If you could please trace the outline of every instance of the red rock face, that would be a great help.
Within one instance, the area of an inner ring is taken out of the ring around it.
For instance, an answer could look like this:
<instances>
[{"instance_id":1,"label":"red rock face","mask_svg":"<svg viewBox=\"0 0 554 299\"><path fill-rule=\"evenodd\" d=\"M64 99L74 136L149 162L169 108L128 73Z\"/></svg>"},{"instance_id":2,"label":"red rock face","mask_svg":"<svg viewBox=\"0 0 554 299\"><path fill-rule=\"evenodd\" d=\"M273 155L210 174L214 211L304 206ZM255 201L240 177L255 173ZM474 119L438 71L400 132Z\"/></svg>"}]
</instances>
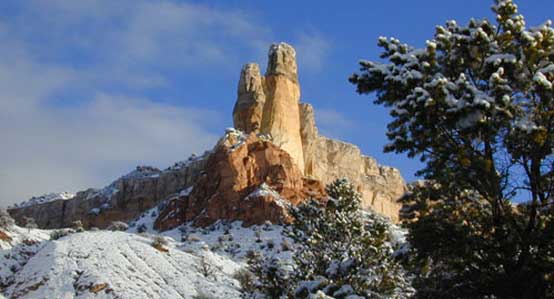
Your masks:
<instances>
[{"instance_id":1,"label":"red rock face","mask_svg":"<svg viewBox=\"0 0 554 299\"><path fill-rule=\"evenodd\" d=\"M0 240L8 242L11 242L12 240L13 239L4 232L0 230Z\"/></svg>"},{"instance_id":2,"label":"red rock face","mask_svg":"<svg viewBox=\"0 0 554 299\"><path fill-rule=\"evenodd\" d=\"M238 146L232 144L237 141L229 138L220 142L208 160L204 173L195 184L192 191L189 195L174 198L169 200L161 211L155 225L155 229L166 230L175 227L187 221L194 221L194 225L203 226L208 225L220 220L242 220L244 225L261 224L268 220L276 224L290 221L286 211L286 205L290 204L297 205L308 197L322 199L325 195L324 187L319 181L304 178L289 154L272 143L260 139L252 134Z\"/></svg>"}]
</instances>

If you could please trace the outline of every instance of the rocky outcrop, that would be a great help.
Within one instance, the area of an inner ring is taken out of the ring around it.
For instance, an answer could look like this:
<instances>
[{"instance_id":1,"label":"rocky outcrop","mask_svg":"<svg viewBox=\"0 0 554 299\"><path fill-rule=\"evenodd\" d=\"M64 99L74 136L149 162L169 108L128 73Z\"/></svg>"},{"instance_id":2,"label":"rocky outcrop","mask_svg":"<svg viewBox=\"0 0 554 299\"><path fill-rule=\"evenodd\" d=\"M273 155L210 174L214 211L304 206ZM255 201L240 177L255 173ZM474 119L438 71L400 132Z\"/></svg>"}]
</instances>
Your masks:
<instances>
[{"instance_id":1,"label":"rocky outcrop","mask_svg":"<svg viewBox=\"0 0 554 299\"><path fill-rule=\"evenodd\" d=\"M245 64L242 70L238 86L238 92L237 99L233 111L233 120L235 128L246 133L258 133L261 126L264 106L266 99L263 87L263 78L260 74L259 66L255 63Z\"/></svg>"},{"instance_id":2,"label":"rocky outcrop","mask_svg":"<svg viewBox=\"0 0 554 299\"><path fill-rule=\"evenodd\" d=\"M20 225L24 222L25 217L33 217L41 228L53 228L70 227L74 221L81 220L85 227L94 227L105 228L113 221L129 221L140 215L146 210L154 207L169 196L191 186L199 176L205 165L205 158L192 158L188 161L179 163L163 171L150 167L139 167L134 171L118 179L108 186L102 189L90 189L79 192L72 199L56 200L41 204L30 205L18 208L14 208L7 210Z\"/></svg>"},{"instance_id":3,"label":"rocky outcrop","mask_svg":"<svg viewBox=\"0 0 554 299\"><path fill-rule=\"evenodd\" d=\"M208 159L205 171L194 186L190 194L186 194L172 198L165 204L155 225L157 229L166 230L188 221L193 221L197 225L203 226L211 224L219 220L238 220L243 221L244 225L259 224L269 221L276 223L288 222L287 205L295 205L307 198L323 199L325 195L324 186L318 181L305 178L288 153L271 142L252 134L245 136L237 132L230 131L218 144Z\"/></svg>"},{"instance_id":4,"label":"rocky outcrop","mask_svg":"<svg viewBox=\"0 0 554 299\"><path fill-rule=\"evenodd\" d=\"M304 161L302 145L302 140L300 136L300 112L299 108L300 88L298 81L296 58L296 52L291 46L285 43L271 45L269 52L267 69L265 77L261 76L258 65L253 63L246 64L242 69L238 87L238 97L233 112L233 120L235 128L247 133L260 133L272 136L273 142L289 153L301 172L304 172Z\"/></svg>"},{"instance_id":5,"label":"rocky outcrop","mask_svg":"<svg viewBox=\"0 0 554 299\"><path fill-rule=\"evenodd\" d=\"M338 178L346 177L357 187L362 196L362 206L367 209L372 209L389 217L394 221L398 221L398 212L401 205L396 201L406 192L405 183L398 170L388 167L378 165L373 158L362 155L361 151L354 145L324 137L319 135L315 120L314 109L310 104L299 103L300 91L294 49L286 44L282 43L272 45L269 52L269 60L265 78L258 80L264 84L265 102L262 117L262 124L260 132L271 136L274 143L289 153L300 170L307 176L327 184ZM240 125L241 121L235 120L235 126ZM239 95L241 92L240 88L243 84L239 84ZM247 121L252 116L246 115ZM244 67L249 69L250 64Z\"/></svg>"},{"instance_id":6,"label":"rocky outcrop","mask_svg":"<svg viewBox=\"0 0 554 299\"><path fill-rule=\"evenodd\" d=\"M298 80L295 50L289 44L282 43L272 45L269 52L268 65L265 78L265 85L266 103L264 107L262 122L261 133L271 135L273 142L289 153L302 173L304 170L304 162L302 146L302 141L300 135L300 114L299 110L300 88Z\"/></svg>"},{"instance_id":7,"label":"rocky outcrop","mask_svg":"<svg viewBox=\"0 0 554 299\"><path fill-rule=\"evenodd\" d=\"M13 241L12 240L12 238L6 233L1 230L0 231L0 241L9 242Z\"/></svg>"},{"instance_id":8,"label":"rocky outcrop","mask_svg":"<svg viewBox=\"0 0 554 299\"><path fill-rule=\"evenodd\" d=\"M362 208L370 209L387 216L394 221L398 221L398 212L401 206L397 201L406 191L405 183L399 171L393 168L378 165L374 158L362 155L360 149L354 145L325 137L319 135L315 122L314 109L310 104L300 103L301 134L303 145L305 165L305 174L328 184L338 178L345 177L358 189L362 196Z\"/></svg>"},{"instance_id":9,"label":"rocky outcrop","mask_svg":"<svg viewBox=\"0 0 554 299\"><path fill-rule=\"evenodd\" d=\"M343 177L347 178L358 190L362 196L362 207L366 209L370 208L375 211L389 217L394 221L398 221L398 212L401 206L397 201L405 192L405 182L397 169L378 165L375 159L362 155L359 148L351 144L320 136L319 135L314 143L313 157L307 157L313 161L311 174L314 178L318 179L327 184L338 178Z\"/></svg>"}]
</instances>

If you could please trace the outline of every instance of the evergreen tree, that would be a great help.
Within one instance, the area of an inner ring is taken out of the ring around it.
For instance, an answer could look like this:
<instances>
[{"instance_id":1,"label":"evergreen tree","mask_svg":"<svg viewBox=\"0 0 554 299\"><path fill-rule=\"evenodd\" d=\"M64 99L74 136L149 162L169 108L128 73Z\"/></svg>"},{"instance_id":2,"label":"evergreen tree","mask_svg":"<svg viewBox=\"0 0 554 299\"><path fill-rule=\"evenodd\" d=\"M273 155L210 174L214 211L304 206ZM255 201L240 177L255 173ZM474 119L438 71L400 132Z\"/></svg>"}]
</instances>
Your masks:
<instances>
[{"instance_id":1,"label":"evergreen tree","mask_svg":"<svg viewBox=\"0 0 554 299\"><path fill-rule=\"evenodd\" d=\"M25 228L32 229L36 229L38 228L38 224L37 224L35 219L32 217L24 217L25 227Z\"/></svg>"},{"instance_id":2,"label":"evergreen tree","mask_svg":"<svg viewBox=\"0 0 554 299\"><path fill-rule=\"evenodd\" d=\"M15 224L15 222L14 220L8 212L5 209L1 209L0 207L0 228L7 228Z\"/></svg>"},{"instance_id":3,"label":"evergreen tree","mask_svg":"<svg viewBox=\"0 0 554 299\"><path fill-rule=\"evenodd\" d=\"M264 257L261 253L252 251L247 254L247 271L254 276L253 282L248 281L247 285L241 285L243 293L242 297L248 299L257 299L266 298L270 299L289 298L294 298L292 292L294 284L291 276L292 266L289 262L273 257Z\"/></svg>"},{"instance_id":4,"label":"evergreen tree","mask_svg":"<svg viewBox=\"0 0 554 299\"><path fill-rule=\"evenodd\" d=\"M393 120L388 126L387 136L392 142L384 148L388 152L407 153L409 157L419 157L426 165L417 174L427 179L405 198L405 222L410 230L409 240L413 248L412 262L416 266L418 296L432 298L478 298L489 296L504 298L542 298L553 295L554 283L554 201L552 195L554 188L554 90L554 30L550 21L530 29L526 28L524 17L518 13L517 6L510 0L497 0L493 6L496 22L472 19L467 26L460 26L454 21L447 22L445 26L437 26L434 39L428 41L424 49L416 49L393 38L380 38L378 45L384 49L381 57L389 62L360 61L361 71L350 78L361 94L377 92L375 103L390 107ZM515 205L513 200L525 197L525 204Z\"/></svg>"},{"instance_id":5,"label":"evergreen tree","mask_svg":"<svg viewBox=\"0 0 554 299\"><path fill-rule=\"evenodd\" d=\"M308 200L296 207L289 209L294 221L285 234L294 240L295 246L292 265L287 265L277 260L266 259L259 257L254 262L250 261L250 271L259 278L259 288L264 290L266 298L406 298L412 289L400 266L393 258L388 229L387 225L372 214L363 215L360 209L360 196L344 178L328 185L326 190L330 198L325 204L315 200ZM277 291L270 294L267 290Z\"/></svg>"}]
</instances>

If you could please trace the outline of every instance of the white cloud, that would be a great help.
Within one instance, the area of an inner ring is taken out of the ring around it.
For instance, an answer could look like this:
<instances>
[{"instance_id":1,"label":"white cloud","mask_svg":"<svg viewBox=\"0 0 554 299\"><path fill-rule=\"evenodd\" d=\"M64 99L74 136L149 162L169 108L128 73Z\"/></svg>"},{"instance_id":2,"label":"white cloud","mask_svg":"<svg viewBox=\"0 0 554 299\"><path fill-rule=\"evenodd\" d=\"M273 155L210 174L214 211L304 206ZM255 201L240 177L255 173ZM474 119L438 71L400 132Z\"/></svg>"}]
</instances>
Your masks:
<instances>
[{"instance_id":1,"label":"white cloud","mask_svg":"<svg viewBox=\"0 0 554 299\"><path fill-rule=\"evenodd\" d=\"M201 152L213 145L216 137L202 127L203 118L210 118L215 113L156 104L148 101L101 95L84 107L64 109L50 109L30 111L19 119L0 117L0 126L4 129L0 135L3 145L0 151L0 203L5 204L48 191L74 191L92 186L100 187L137 164L145 164L165 167L178 160L184 160L190 152Z\"/></svg>"},{"instance_id":2,"label":"white cloud","mask_svg":"<svg viewBox=\"0 0 554 299\"><path fill-rule=\"evenodd\" d=\"M35 0L18 3L17 13L7 19L6 30L12 40L22 40L37 60L62 61L73 60L73 67L88 73L87 81L96 84L110 84L115 76L120 84L125 84L131 87L151 87L157 85L163 86L168 84L162 74L167 71L190 72L202 71L209 67L218 66L220 70L234 71L242 64L244 57L258 57L267 50L271 34L269 29L261 25L255 17L241 10L222 10L214 7L167 0L156 1L142 0L82 0L78 1L66 0L55 0L49 1ZM267 45L264 49L259 48L261 44Z\"/></svg>"},{"instance_id":3,"label":"white cloud","mask_svg":"<svg viewBox=\"0 0 554 299\"><path fill-rule=\"evenodd\" d=\"M28 62L17 63L21 68L0 66L0 75L9 72L14 76L14 82L25 82L25 77L42 83L25 86L0 86L0 121L2 145L0 151L0 207L35 195L51 191L75 191L92 186L100 187L137 164L147 164L164 167L178 160L185 159L190 152L201 152L213 145L216 138L205 126L209 120L218 118L214 112L157 103L148 99L134 98L122 95L99 94L85 104L67 107L46 105L41 99L65 83L78 79L55 69L51 70L44 66L34 66ZM52 78L52 74L61 74Z\"/></svg>"},{"instance_id":4,"label":"white cloud","mask_svg":"<svg viewBox=\"0 0 554 299\"><path fill-rule=\"evenodd\" d=\"M0 109L0 206L4 206L41 193L56 191L75 191L91 186L100 187L140 163L163 167L186 158L192 152L200 153L212 147L217 137L210 129L223 118L216 112L197 108L186 98L179 104L168 104L153 96L137 96L153 86L163 86L170 90L182 82L172 82L171 72L188 73L228 67L241 59L240 53L259 55L261 40L266 30L242 13L168 1L55 1L20 2L15 14L0 21ZM58 103L60 95L75 97Z\"/></svg>"}]
</instances>

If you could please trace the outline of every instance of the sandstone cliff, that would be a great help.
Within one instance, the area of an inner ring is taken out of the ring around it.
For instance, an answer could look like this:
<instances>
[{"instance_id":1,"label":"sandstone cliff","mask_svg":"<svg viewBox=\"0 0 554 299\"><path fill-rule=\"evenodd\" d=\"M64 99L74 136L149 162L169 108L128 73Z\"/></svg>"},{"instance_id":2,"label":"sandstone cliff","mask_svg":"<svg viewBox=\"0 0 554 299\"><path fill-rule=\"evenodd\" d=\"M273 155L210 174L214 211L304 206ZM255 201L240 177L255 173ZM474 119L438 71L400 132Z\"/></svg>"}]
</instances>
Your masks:
<instances>
[{"instance_id":1,"label":"sandstone cliff","mask_svg":"<svg viewBox=\"0 0 554 299\"><path fill-rule=\"evenodd\" d=\"M394 221L398 221L398 212L401 206L397 201L406 191L405 183L398 169L379 165L374 158L363 155L358 147L354 145L322 136L320 136L315 125L314 110L310 104L301 104L301 131L305 163L305 174L327 184L338 178L345 177L349 179L362 195L362 208L370 209L389 217Z\"/></svg>"},{"instance_id":2,"label":"sandstone cliff","mask_svg":"<svg viewBox=\"0 0 554 299\"><path fill-rule=\"evenodd\" d=\"M258 65L254 63L250 63L245 65L241 71L241 74L238 86L237 100L233 110L233 121L236 128L246 133L250 133L253 132L258 133L260 129L262 120L262 115L266 98L263 88L263 78L260 74L260 70Z\"/></svg>"}]
</instances>

